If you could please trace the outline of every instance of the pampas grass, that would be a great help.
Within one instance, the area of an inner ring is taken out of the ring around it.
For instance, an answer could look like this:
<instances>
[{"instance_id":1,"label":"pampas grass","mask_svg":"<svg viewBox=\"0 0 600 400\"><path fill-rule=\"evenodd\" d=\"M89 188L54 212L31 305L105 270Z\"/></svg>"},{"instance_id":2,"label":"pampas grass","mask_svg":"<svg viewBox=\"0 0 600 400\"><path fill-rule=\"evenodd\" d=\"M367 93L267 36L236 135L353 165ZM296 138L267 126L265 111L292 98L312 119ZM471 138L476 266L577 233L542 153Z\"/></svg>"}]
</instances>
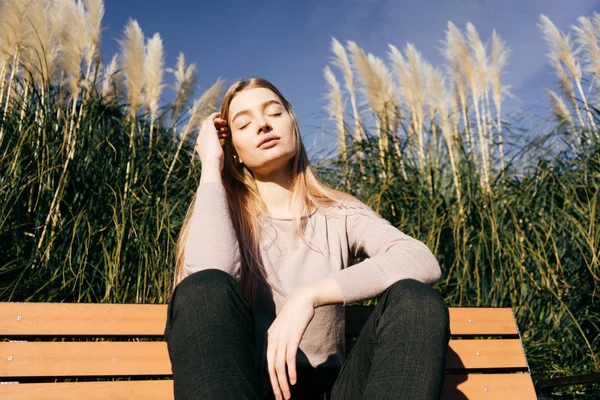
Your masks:
<instances>
[{"instance_id":1,"label":"pampas grass","mask_svg":"<svg viewBox=\"0 0 600 400\"><path fill-rule=\"evenodd\" d=\"M326 107L329 116L335 123L337 131L338 143L339 152L343 162L346 163L347 149L346 131L344 125L344 110L340 85L331 69L327 65L324 69L324 74L325 80L328 86L328 91L326 97L328 101L328 105Z\"/></svg>"},{"instance_id":2,"label":"pampas grass","mask_svg":"<svg viewBox=\"0 0 600 400\"><path fill-rule=\"evenodd\" d=\"M119 67L119 55L115 54L112 58L110 63L104 67L101 92L103 98L108 104L118 101L123 95L125 91L122 73Z\"/></svg>"},{"instance_id":3,"label":"pampas grass","mask_svg":"<svg viewBox=\"0 0 600 400\"><path fill-rule=\"evenodd\" d=\"M196 63L186 64L184 53L180 53L177 60L176 68L168 70L174 74L176 80L174 88L175 94L175 98L172 104L171 120L171 124L178 119L184 107L188 102L192 94L197 81L197 70Z\"/></svg>"},{"instance_id":4,"label":"pampas grass","mask_svg":"<svg viewBox=\"0 0 600 400\"><path fill-rule=\"evenodd\" d=\"M575 133L576 129L571 116L568 108L562 99L557 93L550 89L546 89L547 93L549 97L553 113L559 122L559 126L566 123L570 126L572 132ZM572 144L573 148L573 152L576 153L578 148L582 145L580 136L576 134L576 144Z\"/></svg>"},{"instance_id":5,"label":"pampas grass","mask_svg":"<svg viewBox=\"0 0 600 400\"><path fill-rule=\"evenodd\" d=\"M347 177L349 173L348 167L347 138L344 120L344 107L340 85L330 67L326 66L324 69L324 76L328 88L326 96L328 103L325 108L329 116L329 118L335 122L337 133L337 142L344 176Z\"/></svg>"},{"instance_id":6,"label":"pampas grass","mask_svg":"<svg viewBox=\"0 0 600 400\"><path fill-rule=\"evenodd\" d=\"M159 34L155 33L153 37L149 39L146 48L146 53L144 61L144 89L146 106L150 112L150 126L149 149L152 149L154 126L156 119L161 94L163 89L164 61L162 40Z\"/></svg>"},{"instance_id":7,"label":"pampas grass","mask_svg":"<svg viewBox=\"0 0 600 400\"><path fill-rule=\"evenodd\" d=\"M42 87L44 82L50 80L54 74L57 66L58 52L58 38L54 36L53 32L50 27L46 13L46 8L44 2L32 1L28 6L27 18L23 23L24 34L23 53L23 68L31 74L34 85Z\"/></svg>"},{"instance_id":8,"label":"pampas grass","mask_svg":"<svg viewBox=\"0 0 600 400\"><path fill-rule=\"evenodd\" d=\"M85 17L85 29L84 52L84 61L87 66L86 67L85 79L89 82L93 80L92 75L94 72L93 68L100 63L101 34L102 30L101 24L105 11L104 0L85 0L85 8L86 12Z\"/></svg>"},{"instance_id":9,"label":"pampas grass","mask_svg":"<svg viewBox=\"0 0 600 400\"><path fill-rule=\"evenodd\" d=\"M485 48L479 37L479 35L474 27L471 23L467 23L466 28L471 57L473 62L469 64L474 67L464 74L471 90L472 100L474 107L476 116L477 130L479 137L480 153L481 159L482 185L485 190L490 190L490 175L489 144L486 130L485 115L485 108L480 111L480 107L485 107L484 103L479 104L487 89L487 58Z\"/></svg>"},{"instance_id":10,"label":"pampas grass","mask_svg":"<svg viewBox=\"0 0 600 400\"><path fill-rule=\"evenodd\" d=\"M124 38L119 41L121 47L121 51L124 80L127 91L127 99L129 106L129 117L133 120L136 116L143 99L144 77L145 54L144 35L137 21L130 18L126 26L123 34Z\"/></svg>"},{"instance_id":11,"label":"pampas grass","mask_svg":"<svg viewBox=\"0 0 600 400\"><path fill-rule=\"evenodd\" d=\"M336 39L332 37L331 44L331 50L334 54L333 64L341 70L343 74L346 89L350 98L354 122L353 139L359 143L363 140L360 118L357 107L355 87L354 74L346 50L340 42Z\"/></svg>"},{"instance_id":12,"label":"pampas grass","mask_svg":"<svg viewBox=\"0 0 600 400\"><path fill-rule=\"evenodd\" d=\"M348 47L354 67L358 74L361 85L360 89L366 98L368 103L378 117L376 121L376 130L378 139L379 151L379 158L381 165L381 175L383 179L387 179L388 175L386 160L389 148L388 133L384 128L395 116L396 102L394 98L393 82L389 71L382 60L370 54L367 56L358 46L355 42L348 41Z\"/></svg>"},{"instance_id":13,"label":"pampas grass","mask_svg":"<svg viewBox=\"0 0 600 400\"><path fill-rule=\"evenodd\" d=\"M570 72L570 77L575 83L589 121L588 121L597 139L599 137L596 125L590 111L586 97L581 86L582 72L577 56L572 49L569 35L563 35L556 27L548 17L542 14L538 25L542 31L544 37L550 48L548 56L557 69L561 63Z\"/></svg>"},{"instance_id":14,"label":"pampas grass","mask_svg":"<svg viewBox=\"0 0 600 400\"><path fill-rule=\"evenodd\" d=\"M500 38L495 29L493 29L491 39L490 81L492 92L492 97L496 111L496 125L498 140L498 145L500 166L500 170L505 170L504 149L504 143L502 133L502 120L501 116L502 104L505 94L510 94L508 86L502 84L502 75L507 65L510 50L507 46L505 41Z\"/></svg>"},{"instance_id":15,"label":"pampas grass","mask_svg":"<svg viewBox=\"0 0 600 400\"><path fill-rule=\"evenodd\" d=\"M69 87L69 91L71 99L76 99L80 93L81 88L80 84L82 67L81 67L86 43L85 40L86 33L85 14L83 3L70 0L56 0L60 11L61 24L59 33L61 43L63 43L61 50L62 55L61 59L62 67L68 76Z\"/></svg>"},{"instance_id":16,"label":"pampas grass","mask_svg":"<svg viewBox=\"0 0 600 400\"><path fill-rule=\"evenodd\" d=\"M427 68L420 52L411 43L407 43L405 50L406 60L410 78L409 79L412 87L409 91L412 93L410 105L413 116L413 122L417 140L417 144L419 163L419 170L424 171L429 161L425 151L424 123L425 105L425 85L422 74ZM405 94L408 90L405 86Z\"/></svg>"},{"instance_id":17,"label":"pampas grass","mask_svg":"<svg viewBox=\"0 0 600 400\"><path fill-rule=\"evenodd\" d=\"M125 177L125 184L123 196L126 200L130 183L131 170L135 167L131 165L135 162L135 148L134 133L136 117L143 98L144 72L145 56L144 35L137 21L130 19L125 28L124 33L124 39L120 40L124 79L129 107L129 116L131 120L130 148L129 157L126 168Z\"/></svg>"},{"instance_id":18,"label":"pampas grass","mask_svg":"<svg viewBox=\"0 0 600 400\"><path fill-rule=\"evenodd\" d=\"M454 186L461 215L463 212L462 206L461 185L455 148L456 146L456 138L453 131L449 117L448 104L448 94L446 90L446 84L445 79L440 69L428 65L426 72L426 79L429 83L430 100L439 113L440 121L440 127L448 150L448 154L451 166Z\"/></svg>"},{"instance_id":19,"label":"pampas grass","mask_svg":"<svg viewBox=\"0 0 600 400\"><path fill-rule=\"evenodd\" d=\"M21 50L25 41L23 25L25 17L25 3L20 0L5 0L0 6L0 25L4 27L0 32L0 50L11 57L8 62L13 66L10 69L10 76L6 85L6 98L3 97L4 92L0 93L0 101L4 100L3 119L6 119L13 86L14 79L20 63ZM2 145L4 132L4 126L0 126L0 145ZM4 85L4 74L2 81Z\"/></svg>"},{"instance_id":20,"label":"pampas grass","mask_svg":"<svg viewBox=\"0 0 600 400\"><path fill-rule=\"evenodd\" d=\"M598 38L600 34L597 33L592 21L589 17L581 16L578 19L579 25L571 25L571 27L576 34L577 38L576 42L579 44L581 52L586 56L583 59L586 63L583 71L599 77L600 77L600 48L598 45ZM600 22L600 14L594 13L593 18Z\"/></svg>"},{"instance_id":21,"label":"pampas grass","mask_svg":"<svg viewBox=\"0 0 600 400\"><path fill-rule=\"evenodd\" d=\"M364 164L365 156L364 150L362 149L363 135L362 122L358 110L356 96L356 92L354 74L347 52L343 45L336 39L332 37L331 44L331 50L334 55L332 62L342 73L344 80L344 85L349 97L352 110L353 122L353 132L352 137L354 142L359 143L358 148L356 153L358 158L360 172L362 176L365 176L366 172Z\"/></svg>"},{"instance_id":22,"label":"pampas grass","mask_svg":"<svg viewBox=\"0 0 600 400\"><path fill-rule=\"evenodd\" d=\"M444 44L444 49L443 53L445 57L450 63L452 74L454 90L458 99L463 119L463 123L466 137L467 151L469 155L473 153L474 147L470 122L467 113L468 108L467 99L467 88L466 77L473 75L473 68L472 61L466 41L463 34L460 31L453 23L449 21Z\"/></svg>"}]
</instances>

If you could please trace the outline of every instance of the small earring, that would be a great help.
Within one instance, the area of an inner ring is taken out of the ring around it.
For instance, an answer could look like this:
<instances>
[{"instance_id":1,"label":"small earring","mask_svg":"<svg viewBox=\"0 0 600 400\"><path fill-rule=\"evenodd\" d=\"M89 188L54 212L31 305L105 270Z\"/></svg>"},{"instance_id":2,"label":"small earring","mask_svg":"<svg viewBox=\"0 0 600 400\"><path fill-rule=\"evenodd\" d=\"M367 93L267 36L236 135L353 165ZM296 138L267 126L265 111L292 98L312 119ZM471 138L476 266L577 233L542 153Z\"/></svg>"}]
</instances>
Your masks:
<instances>
[{"instance_id":1,"label":"small earring","mask_svg":"<svg viewBox=\"0 0 600 400\"><path fill-rule=\"evenodd\" d=\"M234 154L233 156L234 162L238 162L236 163L241 164L244 162L240 159L242 158L238 158L238 155Z\"/></svg>"}]
</instances>

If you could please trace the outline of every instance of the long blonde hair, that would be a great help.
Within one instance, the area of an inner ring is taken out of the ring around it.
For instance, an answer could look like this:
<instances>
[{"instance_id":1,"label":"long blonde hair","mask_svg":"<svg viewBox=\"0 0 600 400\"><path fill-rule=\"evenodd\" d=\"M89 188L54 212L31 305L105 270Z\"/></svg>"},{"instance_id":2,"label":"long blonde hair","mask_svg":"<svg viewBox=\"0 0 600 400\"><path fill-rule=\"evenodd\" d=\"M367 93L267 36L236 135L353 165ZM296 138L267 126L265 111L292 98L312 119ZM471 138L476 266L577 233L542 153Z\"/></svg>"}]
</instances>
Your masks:
<instances>
[{"instance_id":1,"label":"long blonde hair","mask_svg":"<svg viewBox=\"0 0 600 400\"><path fill-rule=\"evenodd\" d=\"M261 228L260 217L269 214L259 194L252 172L244 165L234 161L235 151L230 134L223 144L224 156L222 178L227 197L229 210L239 244L242 263L240 282L241 289L250 306L254 308L257 283L258 278L266 281L259 246ZM300 134L299 126L292 106L276 87L263 78L254 78L247 80L240 80L231 85L224 97L221 107L222 118L228 121L230 103L236 95L245 90L256 88L267 88L276 94L293 120L293 129L297 144L295 154L291 160L292 202L291 206L296 229L302 240L310 246L304 233L302 218L315 208L334 204L341 200L356 200L353 196L330 188L321 183L313 173ZM172 287L170 295L179 282L183 279L184 249L195 201L195 194L184 220L176 246L176 262Z\"/></svg>"}]
</instances>

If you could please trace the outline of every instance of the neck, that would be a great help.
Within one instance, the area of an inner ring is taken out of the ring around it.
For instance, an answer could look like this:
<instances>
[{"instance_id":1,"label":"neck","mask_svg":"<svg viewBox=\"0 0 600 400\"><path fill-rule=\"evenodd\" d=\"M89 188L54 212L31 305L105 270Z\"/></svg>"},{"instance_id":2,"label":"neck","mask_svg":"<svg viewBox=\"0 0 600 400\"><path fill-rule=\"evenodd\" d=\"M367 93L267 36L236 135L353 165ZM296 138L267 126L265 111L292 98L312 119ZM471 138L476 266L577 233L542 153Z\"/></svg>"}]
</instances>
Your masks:
<instances>
[{"instance_id":1,"label":"neck","mask_svg":"<svg viewBox=\"0 0 600 400\"><path fill-rule=\"evenodd\" d=\"M286 218L292 216L291 205L292 192L291 189L291 178L290 174L280 172L276 172L267 177L255 174L255 179L258 191L268 210L271 216Z\"/></svg>"}]
</instances>

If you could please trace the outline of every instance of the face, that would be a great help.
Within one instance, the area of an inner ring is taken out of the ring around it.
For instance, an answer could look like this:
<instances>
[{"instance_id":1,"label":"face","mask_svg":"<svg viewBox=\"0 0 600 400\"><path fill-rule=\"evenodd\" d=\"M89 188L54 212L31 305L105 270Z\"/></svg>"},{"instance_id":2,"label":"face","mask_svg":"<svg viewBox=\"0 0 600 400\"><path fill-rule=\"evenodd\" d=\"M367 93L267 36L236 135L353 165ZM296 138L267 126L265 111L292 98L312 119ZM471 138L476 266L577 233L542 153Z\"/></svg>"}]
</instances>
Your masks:
<instances>
[{"instance_id":1,"label":"face","mask_svg":"<svg viewBox=\"0 0 600 400\"><path fill-rule=\"evenodd\" d=\"M266 88L253 88L241 92L234 97L229 107L228 125L230 129L233 145L239 157L243 162L254 174L267 175L283 172L288 173L287 169L290 161L295 154L296 140L294 134L294 124L291 116L286 110L280 98L273 92ZM269 140L262 144L265 140Z\"/></svg>"}]
</instances>

